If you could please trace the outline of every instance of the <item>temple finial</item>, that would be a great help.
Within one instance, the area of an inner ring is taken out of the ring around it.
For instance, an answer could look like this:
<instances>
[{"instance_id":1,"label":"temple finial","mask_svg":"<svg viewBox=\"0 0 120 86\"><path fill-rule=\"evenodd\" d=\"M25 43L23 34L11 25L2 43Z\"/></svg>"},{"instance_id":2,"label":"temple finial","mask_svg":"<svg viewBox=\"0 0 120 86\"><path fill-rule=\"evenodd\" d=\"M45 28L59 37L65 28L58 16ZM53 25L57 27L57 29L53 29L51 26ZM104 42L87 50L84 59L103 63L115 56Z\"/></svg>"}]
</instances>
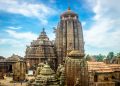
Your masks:
<instances>
[{"instance_id":1,"label":"temple finial","mask_svg":"<svg viewBox=\"0 0 120 86\"><path fill-rule=\"evenodd\" d=\"M69 6L68 9L69 10L71 10Z\"/></svg>"},{"instance_id":2,"label":"temple finial","mask_svg":"<svg viewBox=\"0 0 120 86\"><path fill-rule=\"evenodd\" d=\"M70 8L70 0L66 0L68 1L68 11L72 10Z\"/></svg>"},{"instance_id":3,"label":"temple finial","mask_svg":"<svg viewBox=\"0 0 120 86\"><path fill-rule=\"evenodd\" d=\"M45 28L43 28L43 32L45 32Z\"/></svg>"}]
</instances>

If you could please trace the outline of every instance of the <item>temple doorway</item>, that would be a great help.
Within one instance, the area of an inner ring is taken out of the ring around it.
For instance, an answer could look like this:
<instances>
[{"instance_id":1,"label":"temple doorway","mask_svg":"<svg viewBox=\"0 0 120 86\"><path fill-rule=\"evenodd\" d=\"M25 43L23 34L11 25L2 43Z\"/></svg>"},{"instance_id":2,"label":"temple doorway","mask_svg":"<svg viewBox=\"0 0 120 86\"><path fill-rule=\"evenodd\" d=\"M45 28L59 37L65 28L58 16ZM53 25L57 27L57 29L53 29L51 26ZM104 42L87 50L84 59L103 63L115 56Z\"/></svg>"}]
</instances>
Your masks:
<instances>
[{"instance_id":1,"label":"temple doorway","mask_svg":"<svg viewBox=\"0 0 120 86\"><path fill-rule=\"evenodd\" d=\"M12 65L9 65L8 69L9 67L8 72L12 73Z\"/></svg>"}]
</instances>

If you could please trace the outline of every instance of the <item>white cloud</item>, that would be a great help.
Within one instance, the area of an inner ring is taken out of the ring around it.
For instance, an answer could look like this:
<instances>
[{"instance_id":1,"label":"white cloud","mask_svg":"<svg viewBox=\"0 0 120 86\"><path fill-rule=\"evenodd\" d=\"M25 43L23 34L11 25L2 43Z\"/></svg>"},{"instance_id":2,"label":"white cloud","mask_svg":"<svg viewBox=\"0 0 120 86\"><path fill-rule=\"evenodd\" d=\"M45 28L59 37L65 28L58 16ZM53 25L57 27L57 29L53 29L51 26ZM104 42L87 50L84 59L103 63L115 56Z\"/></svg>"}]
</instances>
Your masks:
<instances>
[{"instance_id":1,"label":"white cloud","mask_svg":"<svg viewBox=\"0 0 120 86\"><path fill-rule=\"evenodd\" d=\"M49 0L50 3L55 3L57 1L55 0Z\"/></svg>"},{"instance_id":2,"label":"white cloud","mask_svg":"<svg viewBox=\"0 0 120 86\"><path fill-rule=\"evenodd\" d=\"M15 30L17 30L23 28L19 26L19 27L10 26L8 27L7 28Z\"/></svg>"},{"instance_id":3,"label":"white cloud","mask_svg":"<svg viewBox=\"0 0 120 86\"><path fill-rule=\"evenodd\" d=\"M109 49L111 51L115 51L119 52L120 50L120 39L119 41L120 33L120 9L119 11L120 5L119 6L120 1L118 0L91 0L91 1L89 0L89 4L92 4L92 10L95 14L95 16L93 18L94 22L92 26L91 26L89 30L85 30L85 34L84 32L85 38L86 46L91 46L99 49L97 50L100 51L102 49L106 50L105 51Z\"/></svg>"},{"instance_id":4,"label":"white cloud","mask_svg":"<svg viewBox=\"0 0 120 86\"><path fill-rule=\"evenodd\" d=\"M20 14L24 16L30 17L34 17L38 18L41 22L43 24L47 24L48 21L47 20L48 17L57 13L54 9L49 7L50 6L47 6L42 3L37 4L33 3L29 3L24 1L25 2L18 0L0 0L0 10L16 14Z\"/></svg>"},{"instance_id":5,"label":"white cloud","mask_svg":"<svg viewBox=\"0 0 120 86\"><path fill-rule=\"evenodd\" d=\"M24 45L29 43L25 43L29 40L24 41L10 38L3 38L1 39L0 40L0 45L11 45L9 46L18 48L19 46L19 48L24 46L26 46Z\"/></svg>"},{"instance_id":6,"label":"white cloud","mask_svg":"<svg viewBox=\"0 0 120 86\"><path fill-rule=\"evenodd\" d=\"M6 56L4 57L8 57L14 53L16 54L24 57L25 53L26 44L27 46L30 42L30 40L23 40L25 39L21 40L10 38L3 38L1 39L0 40L0 48L1 46L0 50L0 52L1 50L0 55ZM4 48L1 47L4 46Z\"/></svg>"},{"instance_id":7,"label":"white cloud","mask_svg":"<svg viewBox=\"0 0 120 86\"><path fill-rule=\"evenodd\" d=\"M26 45L29 45L32 40L35 40L38 36L38 35L31 32L17 32L13 30L5 30L5 32L7 32L7 34L6 35L8 36L7 38L2 38L0 39L0 45L9 45L13 47L19 47L20 48L20 47L25 47ZM7 34L8 34L8 35Z\"/></svg>"},{"instance_id":8,"label":"white cloud","mask_svg":"<svg viewBox=\"0 0 120 86\"><path fill-rule=\"evenodd\" d=\"M31 32L17 32L13 30L5 30L10 36L17 39L21 39L32 40L37 38L37 35Z\"/></svg>"},{"instance_id":9,"label":"white cloud","mask_svg":"<svg viewBox=\"0 0 120 86\"><path fill-rule=\"evenodd\" d=\"M84 26L86 25L86 22L84 21L81 22L83 27Z\"/></svg>"},{"instance_id":10,"label":"white cloud","mask_svg":"<svg viewBox=\"0 0 120 86\"><path fill-rule=\"evenodd\" d=\"M11 55L13 53L17 54L21 56L24 56L25 55L25 51L26 45L30 45L30 43L31 41L36 39L38 36L38 35L31 32L17 32L13 30L6 30L4 31L8 33L6 35L7 37L0 38L0 48L1 46L0 50L0 52L1 50L0 55L7 56L7 57ZM3 47L5 48L2 48Z\"/></svg>"}]
</instances>

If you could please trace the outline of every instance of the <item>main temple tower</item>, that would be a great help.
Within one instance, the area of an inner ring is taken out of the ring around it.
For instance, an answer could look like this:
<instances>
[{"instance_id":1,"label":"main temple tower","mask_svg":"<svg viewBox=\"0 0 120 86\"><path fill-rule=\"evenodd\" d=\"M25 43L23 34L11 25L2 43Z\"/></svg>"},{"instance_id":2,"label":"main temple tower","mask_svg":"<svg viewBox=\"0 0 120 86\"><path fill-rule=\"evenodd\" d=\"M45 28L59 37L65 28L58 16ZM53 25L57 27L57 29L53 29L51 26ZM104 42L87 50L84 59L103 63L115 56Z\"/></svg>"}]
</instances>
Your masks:
<instances>
[{"instance_id":1,"label":"main temple tower","mask_svg":"<svg viewBox=\"0 0 120 86\"><path fill-rule=\"evenodd\" d=\"M72 50L79 50L81 54L85 55L84 54L84 46L83 33L81 23L78 18L78 15L70 10L70 8L68 8L68 10L61 14L60 18L60 22L58 24L56 31L56 38L55 42L58 58L58 63L62 63L64 59L64 57L66 57L68 53Z\"/></svg>"}]
</instances>

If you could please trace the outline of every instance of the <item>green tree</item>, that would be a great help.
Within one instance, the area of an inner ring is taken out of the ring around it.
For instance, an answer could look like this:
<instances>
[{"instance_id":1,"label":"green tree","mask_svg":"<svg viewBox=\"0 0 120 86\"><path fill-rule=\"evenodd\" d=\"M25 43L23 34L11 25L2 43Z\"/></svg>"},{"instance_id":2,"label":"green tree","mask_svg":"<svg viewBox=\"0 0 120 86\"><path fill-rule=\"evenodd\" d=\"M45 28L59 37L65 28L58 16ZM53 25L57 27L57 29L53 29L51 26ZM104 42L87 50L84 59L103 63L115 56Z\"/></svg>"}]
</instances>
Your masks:
<instances>
[{"instance_id":1,"label":"green tree","mask_svg":"<svg viewBox=\"0 0 120 86\"><path fill-rule=\"evenodd\" d=\"M98 62L104 61L102 60L106 57L104 55L101 54L93 56L95 57L96 61L100 61Z\"/></svg>"},{"instance_id":2,"label":"green tree","mask_svg":"<svg viewBox=\"0 0 120 86\"><path fill-rule=\"evenodd\" d=\"M107 59L111 59L109 60L113 59L115 55L114 56L114 52L109 52L107 56Z\"/></svg>"},{"instance_id":3,"label":"green tree","mask_svg":"<svg viewBox=\"0 0 120 86\"><path fill-rule=\"evenodd\" d=\"M118 53L117 54L117 58L120 58L120 52Z\"/></svg>"}]
</instances>

